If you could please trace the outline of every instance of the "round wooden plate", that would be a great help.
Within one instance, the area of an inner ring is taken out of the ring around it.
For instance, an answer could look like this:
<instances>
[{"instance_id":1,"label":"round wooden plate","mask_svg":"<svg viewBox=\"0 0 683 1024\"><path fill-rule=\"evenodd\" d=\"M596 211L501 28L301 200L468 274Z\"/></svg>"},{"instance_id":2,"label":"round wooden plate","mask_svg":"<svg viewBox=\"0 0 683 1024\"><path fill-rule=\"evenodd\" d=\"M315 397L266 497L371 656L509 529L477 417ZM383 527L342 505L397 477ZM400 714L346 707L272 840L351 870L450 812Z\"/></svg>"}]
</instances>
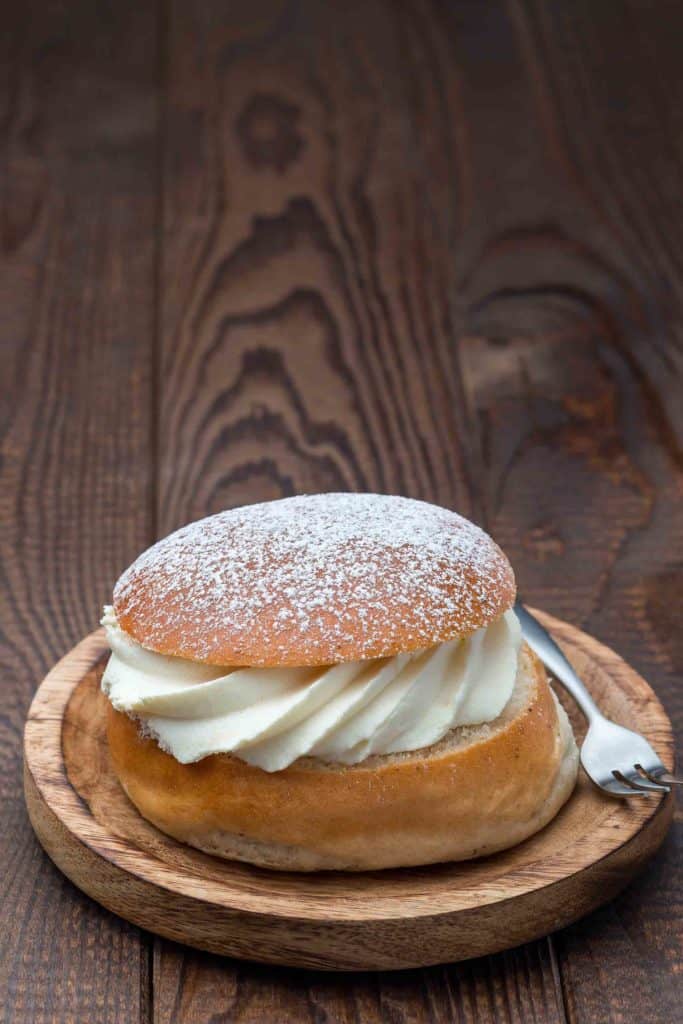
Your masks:
<instances>
[{"instance_id":1,"label":"round wooden plate","mask_svg":"<svg viewBox=\"0 0 683 1024\"><path fill-rule=\"evenodd\" d=\"M484 955L528 941L567 924L606 901L622 889L662 842L673 815L672 797L645 797L619 801L602 795L582 776L573 796L554 821L540 833L511 850L474 862L361 874L325 873L302 875L271 872L206 856L167 837L142 819L122 791L112 771L105 734L105 701L98 686L107 651L102 629L85 638L49 672L32 701L25 732L25 795L31 822L48 855L75 884L107 908L134 923L169 938L221 954L269 962L326 969L390 969L420 966ZM660 703L644 680L612 651L571 626L538 613L558 639L604 711L620 723L644 733L670 769L674 767L671 726ZM584 724L569 702L564 701L580 738Z\"/></svg>"}]
</instances>

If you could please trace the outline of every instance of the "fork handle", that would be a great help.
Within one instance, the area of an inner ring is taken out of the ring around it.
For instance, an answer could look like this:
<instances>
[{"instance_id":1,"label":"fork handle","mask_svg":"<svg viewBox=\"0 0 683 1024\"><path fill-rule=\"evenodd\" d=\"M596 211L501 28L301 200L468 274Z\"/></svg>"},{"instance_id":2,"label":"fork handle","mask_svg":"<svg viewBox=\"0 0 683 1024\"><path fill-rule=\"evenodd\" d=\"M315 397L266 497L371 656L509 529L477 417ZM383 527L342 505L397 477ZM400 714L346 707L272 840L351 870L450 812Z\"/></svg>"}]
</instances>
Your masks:
<instances>
[{"instance_id":1,"label":"fork handle","mask_svg":"<svg viewBox=\"0 0 683 1024\"><path fill-rule=\"evenodd\" d=\"M589 692L557 644L548 632L518 599L514 609L521 625L524 638L543 663L574 698L589 722L597 717L603 717Z\"/></svg>"}]
</instances>

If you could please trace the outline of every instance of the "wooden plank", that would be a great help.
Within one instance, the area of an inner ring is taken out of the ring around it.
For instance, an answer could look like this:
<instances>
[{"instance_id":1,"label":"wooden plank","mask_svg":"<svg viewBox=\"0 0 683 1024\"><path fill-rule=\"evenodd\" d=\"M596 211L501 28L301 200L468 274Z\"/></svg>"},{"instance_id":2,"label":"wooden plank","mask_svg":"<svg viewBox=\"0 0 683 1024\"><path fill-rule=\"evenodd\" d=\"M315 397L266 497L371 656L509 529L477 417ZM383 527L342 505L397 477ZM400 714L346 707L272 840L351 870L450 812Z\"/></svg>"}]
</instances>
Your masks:
<instances>
[{"instance_id":1,"label":"wooden plank","mask_svg":"<svg viewBox=\"0 0 683 1024\"><path fill-rule=\"evenodd\" d=\"M150 356L153 333L155 196L155 18L153 6L124 3L106 8L85 3L28 4L7 7L1 36L3 188L0 294L2 460L0 464L3 708L0 720L0 889L0 1018L4 1022L139 1021L145 1014L148 968L147 938L84 898L53 866L32 835L23 803L21 746L23 723L34 687L51 664L92 627L118 573L150 538Z\"/></svg>"},{"instance_id":2,"label":"wooden plank","mask_svg":"<svg viewBox=\"0 0 683 1024\"><path fill-rule=\"evenodd\" d=\"M448 335L441 327L452 315L439 280L448 274L449 253L441 251L423 199L429 169L412 160L397 169L397 159L414 144L417 126L406 116L400 45L393 22L377 3L334 13L319 3L303 4L291 32L279 3L233 3L227 15L223 4L173 5L169 31L167 141L165 158L160 512L161 532L218 508L302 490L378 488L427 496L468 509L469 501L458 440L458 383L452 372ZM436 268L428 273L421 257L429 250Z\"/></svg>"},{"instance_id":3,"label":"wooden plank","mask_svg":"<svg viewBox=\"0 0 683 1024\"><path fill-rule=\"evenodd\" d=\"M160 533L226 506L300 491L350 489L397 491L427 498L473 514L477 511L463 399L452 343L461 317L453 280L454 259L470 212L473 184L463 151L458 72L430 12L418 5L329 5L307 2L294 9L272 2L171 6L168 26L166 140L164 160L159 517ZM502 1021L562 1021L562 999L550 945L544 942L474 964L396 976L357 976L345 980L213 960L157 941L154 960L155 1022L207 1021L219 1015L234 1020L362 1019Z\"/></svg>"},{"instance_id":4,"label":"wooden plank","mask_svg":"<svg viewBox=\"0 0 683 1024\"><path fill-rule=\"evenodd\" d=\"M529 95L508 87L508 127L502 126L497 142L507 155L491 190L480 198L487 214L477 218L482 256L467 281L469 309L459 349L472 435L477 435L486 522L513 560L523 594L534 603L583 626L626 656L657 689L680 731L683 723L679 680L683 658L675 612L680 585L683 497L680 484L681 295L680 266L681 208L676 198L678 133L672 128L681 100L680 70L673 43L683 27L680 8L672 5L655 25L637 5L588 5L538 5L533 14L512 3L509 16L533 87ZM677 976L681 937L681 822L645 877L610 906L560 934L555 942L571 1021L676 1020L683 991ZM490 164L491 123L483 119L472 134L472 175L482 181ZM524 122L535 125L526 135L517 132ZM489 69L488 88L501 71Z\"/></svg>"},{"instance_id":5,"label":"wooden plank","mask_svg":"<svg viewBox=\"0 0 683 1024\"><path fill-rule=\"evenodd\" d=\"M457 965L382 974L350 974L318 973L227 961L169 943L157 943L154 961L155 991L155 1024L180 1021L184 1024L205 1024L219 1013L232 1024L258 1024L269 1019L287 1024L316 1024L322 1020L337 1024L393 1020L399 1024L480 1024L485 1021L508 1022L512 1024L553 1024L565 1021L562 1007L558 1005L549 942L538 942L495 957L482 958Z\"/></svg>"}]
</instances>

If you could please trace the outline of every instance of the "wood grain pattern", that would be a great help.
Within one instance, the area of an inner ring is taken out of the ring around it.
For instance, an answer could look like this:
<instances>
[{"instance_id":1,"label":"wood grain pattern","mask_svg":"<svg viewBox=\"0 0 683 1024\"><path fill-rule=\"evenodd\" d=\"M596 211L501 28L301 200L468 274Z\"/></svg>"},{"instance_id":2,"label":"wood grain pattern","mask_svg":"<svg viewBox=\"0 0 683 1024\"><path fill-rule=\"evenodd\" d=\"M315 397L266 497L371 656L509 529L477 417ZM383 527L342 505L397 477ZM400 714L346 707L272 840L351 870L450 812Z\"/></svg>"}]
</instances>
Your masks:
<instances>
[{"instance_id":1,"label":"wood grain pattern","mask_svg":"<svg viewBox=\"0 0 683 1024\"><path fill-rule=\"evenodd\" d=\"M616 801L599 792L582 776L572 798L550 825L522 844L494 856L469 863L350 875L342 873L302 874L262 871L251 866L209 857L162 834L142 818L127 799L112 768L106 737L106 700L99 686L107 646L101 629L78 644L44 679L30 707L24 742L26 799L32 823L50 857L80 888L122 916L154 932L214 952L273 963L343 970L405 968L489 954L544 934L584 914L618 892L661 844L673 814L673 795L660 800ZM649 686L608 648L558 620L544 619L565 647L599 705L609 716L646 736L668 766L674 757L670 724Z\"/></svg>"},{"instance_id":2,"label":"wood grain pattern","mask_svg":"<svg viewBox=\"0 0 683 1024\"><path fill-rule=\"evenodd\" d=\"M402 81L399 31L379 5L342 5L332 14L325 5L306 3L300 6L301 32L287 33L292 11L280 4L235 4L231 19L221 18L221 3L195 8L174 4L170 24L168 140L166 167L162 363L160 527L163 533L183 522L230 505L307 490L364 489L411 493L469 510L460 445L458 380L453 372L451 338L436 326L448 318L448 296L438 289L438 236L418 197L426 195L427 173L419 162L396 165L401 152L418 150L419 125L406 117L406 84ZM416 232L415 246L405 246L405 237Z\"/></svg>"},{"instance_id":3,"label":"wood grain pattern","mask_svg":"<svg viewBox=\"0 0 683 1024\"><path fill-rule=\"evenodd\" d=\"M2 711L0 715L0 906L0 1019L4 1022L77 1022L100 1019L140 1020L149 974L146 941L136 929L102 912L70 885L37 847L24 808L21 781L21 735L32 692L49 665L97 622L98 609L120 567L148 540L151 470L147 414L152 330L154 255L154 69L155 23L150 6L122 3L104 11L85 3L30 3L5 8L0 43L2 72L2 216L0 221L1 443L0 479L2 622Z\"/></svg>"},{"instance_id":4,"label":"wood grain pattern","mask_svg":"<svg viewBox=\"0 0 683 1024\"><path fill-rule=\"evenodd\" d=\"M489 1020L514 1024L559 1024L566 1019L554 987L546 988L542 980L553 976L549 941L541 941L492 957L476 959L463 964L408 971L367 974L311 972L249 964L233 963L169 943L163 943L163 967L158 963L155 971L160 980L155 989L155 1023L166 1024L179 1020L200 1024L219 1007L223 1018L241 1024L257 1024L270 1019L287 1024L320 1024L320 1020L344 1024L378 1020L407 1024L425 1020L433 1024L476 1024Z\"/></svg>"}]
</instances>

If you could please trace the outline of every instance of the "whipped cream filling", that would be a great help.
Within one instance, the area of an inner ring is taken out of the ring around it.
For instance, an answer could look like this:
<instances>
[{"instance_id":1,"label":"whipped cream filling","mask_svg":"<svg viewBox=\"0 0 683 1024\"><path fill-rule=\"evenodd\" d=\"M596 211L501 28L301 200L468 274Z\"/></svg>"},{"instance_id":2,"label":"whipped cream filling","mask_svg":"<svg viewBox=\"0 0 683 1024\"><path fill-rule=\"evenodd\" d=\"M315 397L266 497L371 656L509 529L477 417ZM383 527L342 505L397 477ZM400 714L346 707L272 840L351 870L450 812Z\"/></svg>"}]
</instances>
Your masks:
<instances>
[{"instance_id":1,"label":"whipped cream filling","mask_svg":"<svg viewBox=\"0 0 683 1024\"><path fill-rule=\"evenodd\" d=\"M331 763L356 764L375 754L384 755L432 746L454 727L480 724L494 720L507 704L514 686L522 637L519 623L512 609L465 639L447 642L426 650L384 658L316 667L284 668L220 667L162 655L145 649L119 627L112 608L106 607L102 621L112 653L102 679L102 688L115 708L141 720L145 731L181 763L192 763L214 753L230 753L271 773L285 768L301 757L311 755Z\"/></svg>"}]
</instances>

